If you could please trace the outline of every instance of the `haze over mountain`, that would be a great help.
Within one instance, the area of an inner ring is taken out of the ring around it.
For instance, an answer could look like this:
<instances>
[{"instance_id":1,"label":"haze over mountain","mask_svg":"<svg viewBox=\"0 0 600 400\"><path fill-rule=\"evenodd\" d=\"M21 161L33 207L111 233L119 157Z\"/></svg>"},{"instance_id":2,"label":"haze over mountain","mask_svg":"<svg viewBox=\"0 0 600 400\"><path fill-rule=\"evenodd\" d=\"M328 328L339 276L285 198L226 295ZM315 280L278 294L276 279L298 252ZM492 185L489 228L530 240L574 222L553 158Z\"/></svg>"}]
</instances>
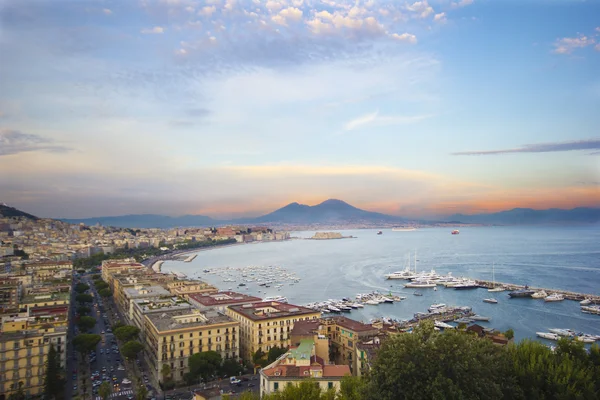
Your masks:
<instances>
[{"instance_id":1,"label":"haze over mountain","mask_svg":"<svg viewBox=\"0 0 600 400\"><path fill-rule=\"evenodd\" d=\"M341 200L330 199L313 206L296 203L291 203L268 214L254 218L245 218L226 220L214 219L208 216L196 215L187 215L175 217L151 214L130 215L77 219L62 219L67 222L76 223L82 222L88 225L99 224L122 227L149 228L153 227L162 228L181 226L207 226L231 224L309 225L315 224L326 225L363 224L373 226L395 224L400 224L409 221L413 221L424 224L431 224L449 221L457 223L492 224L507 225L518 225L552 223L595 223L600 222L600 208L577 208L570 210L557 209L537 210L522 208L518 208L497 213L469 215L455 214L441 219L426 221L419 219L396 216L359 209Z\"/></svg>"}]
</instances>

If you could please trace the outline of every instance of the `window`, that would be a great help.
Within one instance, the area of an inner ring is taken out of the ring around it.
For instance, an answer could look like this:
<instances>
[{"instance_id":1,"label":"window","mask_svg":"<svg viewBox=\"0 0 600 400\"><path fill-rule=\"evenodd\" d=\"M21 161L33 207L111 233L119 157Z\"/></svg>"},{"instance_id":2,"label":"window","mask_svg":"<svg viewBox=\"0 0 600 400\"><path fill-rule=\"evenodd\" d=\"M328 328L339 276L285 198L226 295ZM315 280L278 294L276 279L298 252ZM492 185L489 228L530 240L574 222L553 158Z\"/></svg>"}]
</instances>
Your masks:
<instances>
[{"instance_id":1,"label":"window","mask_svg":"<svg viewBox=\"0 0 600 400\"><path fill-rule=\"evenodd\" d=\"M180 367L184 367L184 362L182 361L180 361Z\"/></svg>"},{"instance_id":2,"label":"window","mask_svg":"<svg viewBox=\"0 0 600 400\"><path fill-rule=\"evenodd\" d=\"M183 339L183 334L180 334L179 338L182 339Z\"/></svg>"},{"instance_id":3,"label":"window","mask_svg":"<svg viewBox=\"0 0 600 400\"><path fill-rule=\"evenodd\" d=\"M276 382L274 384L274 389L276 392L279 388L279 384L280 383Z\"/></svg>"},{"instance_id":4,"label":"window","mask_svg":"<svg viewBox=\"0 0 600 400\"><path fill-rule=\"evenodd\" d=\"M328 389L332 389L333 387L333 382L328 382Z\"/></svg>"},{"instance_id":5,"label":"window","mask_svg":"<svg viewBox=\"0 0 600 400\"><path fill-rule=\"evenodd\" d=\"M189 336L191 339L193 337L193 333L190 333Z\"/></svg>"}]
</instances>

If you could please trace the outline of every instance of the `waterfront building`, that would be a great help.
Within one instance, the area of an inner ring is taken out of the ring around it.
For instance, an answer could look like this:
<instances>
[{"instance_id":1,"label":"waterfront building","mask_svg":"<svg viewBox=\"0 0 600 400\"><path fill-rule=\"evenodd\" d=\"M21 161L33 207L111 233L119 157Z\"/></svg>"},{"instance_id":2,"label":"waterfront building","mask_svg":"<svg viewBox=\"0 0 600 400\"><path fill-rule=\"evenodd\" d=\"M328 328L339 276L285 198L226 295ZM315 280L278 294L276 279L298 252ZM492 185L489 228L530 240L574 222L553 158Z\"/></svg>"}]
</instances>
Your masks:
<instances>
[{"instance_id":1,"label":"waterfront building","mask_svg":"<svg viewBox=\"0 0 600 400\"><path fill-rule=\"evenodd\" d=\"M216 287L204 282L196 280L174 280L166 284L166 288L174 295L181 296L187 298L191 295L195 294L214 293L218 292L218 289Z\"/></svg>"},{"instance_id":2,"label":"waterfront building","mask_svg":"<svg viewBox=\"0 0 600 400\"><path fill-rule=\"evenodd\" d=\"M245 360L252 360L252 355L259 350L267 352L273 347L288 347L290 343L289 334L297 321L316 319L320 317L320 312L307 308L290 304L270 301L232 306L228 307L227 311L230 316L240 323L240 355Z\"/></svg>"},{"instance_id":3,"label":"waterfront building","mask_svg":"<svg viewBox=\"0 0 600 400\"><path fill-rule=\"evenodd\" d=\"M131 324L140 329L139 337L141 343L145 343L145 330L146 326L145 321L145 315L153 313L163 313L169 311L180 311L184 310L189 311L192 307L188 302L181 298L169 296L169 297L159 297L141 298L132 300Z\"/></svg>"},{"instance_id":4,"label":"waterfront building","mask_svg":"<svg viewBox=\"0 0 600 400\"><path fill-rule=\"evenodd\" d=\"M296 346L292 346L287 353L280 357L274 362L260 370L260 392L261 396L282 390L288 385L297 385L305 380L310 379L318 385L321 389L326 390L332 389L339 390L341 381L343 377L351 374L349 366L345 365L326 364L324 360L317 356L315 350L315 343L309 339L304 339Z\"/></svg>"},{"instance_id":5,"label":"waterfront building","mask_svg":"<svg viewBox=\"0 0 600 400\"><path fill-rule=\"evenodd\" d=\"M199 352L212 350L220 353L223 359L237 359L239 352L239 322L226 315L215 310L200 310L192 308L184 310L177 310L151 313L144 315L145 351L150 371L158 381L163 381L161 374L163 364L168 364L171 369L171 376L176 380L182 380L185 373L189 371L188 364L188 357Z\"/></svg>"},{"instance_id":6,"label":"waterfront building","mask_svg":"<svg viewBox=\"0 0 600 400\"><path fill-rule=\"evenodd\" d=\"M240 305L261 302L260 298L243 294L230 291L221 291L223 292L196 294L191 294L187 297L191 304L193 304L199 308L214 308L225 313L228 306Z\"/></svg>"}]
</instances>

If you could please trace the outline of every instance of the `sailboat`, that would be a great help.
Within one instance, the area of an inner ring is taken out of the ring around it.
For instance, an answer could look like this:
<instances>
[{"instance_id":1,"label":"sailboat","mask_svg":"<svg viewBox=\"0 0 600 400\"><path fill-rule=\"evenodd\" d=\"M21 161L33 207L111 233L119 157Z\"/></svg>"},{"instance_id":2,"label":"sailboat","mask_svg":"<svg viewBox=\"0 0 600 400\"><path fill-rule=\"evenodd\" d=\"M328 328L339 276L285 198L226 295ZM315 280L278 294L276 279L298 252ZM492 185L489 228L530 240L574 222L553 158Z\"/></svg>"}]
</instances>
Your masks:
<instances>
[{"instance_id":1,"label":"sailboat","mask_svg":"<svg viewBox=\"0 0 600 400\"><path fill-rule=\"evenodd\" d=\"M495 265L493 262L493 288L489 289L488 288L488 292L501 292L505 290L505 288L501 286L496 287L495 282Z\"/></svg>"}]
</instances>

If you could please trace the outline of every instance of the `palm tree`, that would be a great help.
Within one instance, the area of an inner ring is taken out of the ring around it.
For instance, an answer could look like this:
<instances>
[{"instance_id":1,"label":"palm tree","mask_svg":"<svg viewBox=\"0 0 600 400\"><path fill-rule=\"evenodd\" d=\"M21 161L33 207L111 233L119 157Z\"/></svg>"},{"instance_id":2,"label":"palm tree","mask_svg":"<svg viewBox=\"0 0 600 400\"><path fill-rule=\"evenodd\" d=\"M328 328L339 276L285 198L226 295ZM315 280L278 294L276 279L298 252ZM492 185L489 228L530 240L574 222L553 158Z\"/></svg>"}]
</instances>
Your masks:
<instances>
[{"instance_id":1,"label":"palm tree","mask_svg":"<svg viewBox=\"0 0 600 400\"><path fill-rule=\"evenodd\" d=\"M110 396L112 392L112 388L110 384L107 382L103 382L99 387L98 394L101 396L103 400L107 400L109 396Z\"/></svg>"}]
</instances>

